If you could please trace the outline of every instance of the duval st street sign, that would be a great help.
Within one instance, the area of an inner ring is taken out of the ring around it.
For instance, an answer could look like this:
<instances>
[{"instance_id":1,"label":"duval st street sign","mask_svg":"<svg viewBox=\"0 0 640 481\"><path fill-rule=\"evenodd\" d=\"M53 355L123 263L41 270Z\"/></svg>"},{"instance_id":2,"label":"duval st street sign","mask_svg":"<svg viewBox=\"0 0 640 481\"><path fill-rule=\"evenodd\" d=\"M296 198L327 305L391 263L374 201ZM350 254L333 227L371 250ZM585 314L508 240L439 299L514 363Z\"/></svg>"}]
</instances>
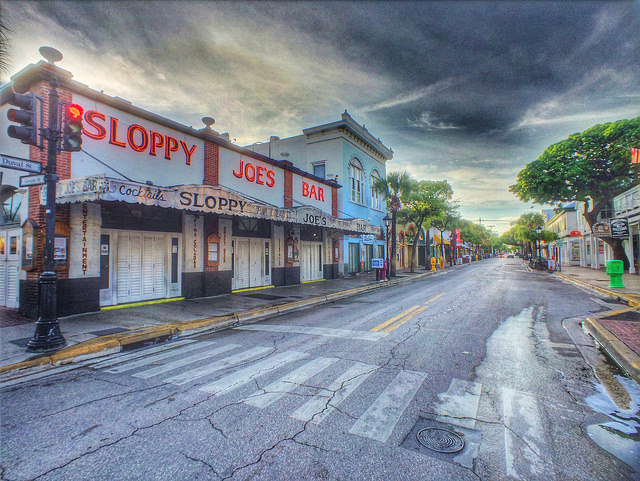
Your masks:
<instances>
[{"instance_id":1,"label":"duval st street sign","mask_svg":"<svg viewBox=\"0 0 640 481\"><path fill-rule=\"evenodd\" d=\"M0 154L0 167L30 172L38 174L42 172L42 164L38 162L27 159L20 158L11 156L6 154Z\"/></svg>"}]
</instances>

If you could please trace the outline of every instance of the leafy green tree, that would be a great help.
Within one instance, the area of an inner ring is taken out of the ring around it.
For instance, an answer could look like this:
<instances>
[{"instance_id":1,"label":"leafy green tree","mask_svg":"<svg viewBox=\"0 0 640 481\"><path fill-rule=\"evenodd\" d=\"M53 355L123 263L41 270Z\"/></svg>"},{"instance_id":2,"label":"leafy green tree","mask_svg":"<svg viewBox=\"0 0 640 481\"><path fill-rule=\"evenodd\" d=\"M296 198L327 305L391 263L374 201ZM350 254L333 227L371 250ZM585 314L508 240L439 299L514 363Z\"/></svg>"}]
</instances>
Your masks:
<instances>
[{"instance_id":1,"label":"leafy green tree","mask_svg":"<svg viewBox=\"0 0 640 481\"><path fill-rule=\"evenodd\" d=\"M630 120L623 120L594 126L581 133L573 134L566 139L550 146L535 160L518 173L516 183L509 188L520 200L527 202L560 204L573 201L584 201L584 216L591 229L597 221L598 214L617 195L630 188L638 182L639 174L637 167L631 164L629 148L640 146L640 116ZM615 259L623 260L626 270L630 266L621 240L603 237L603 241L611 246Z\"/></svg>"},{"instance_id":2,"label":"leafy green tree","mask_svg":"<svg viewBox=\"0 0 640 481\"><path fill-rule=\"evenodd\" d=\"M415 185L408 173L405 171L400 172L393 172L388 174L386 179L380 178L376 180L373 186L374 190L380 194L384 195L387 201L387 210L391 212L392 224L392 231L391 235L392 239L391 258L389 259L390 265L390 275L395 277L396 271L396 235L397 213L402 208L401 197L408 195L410 191Z\"/></svg>"},{"instance_id":3,"label":"leafy green tree","mask_svg":"<svg viewBox=\"0 0 640 481\"><path fill-rule=\"evenodd\" d=\"M465 219L459 219L458 224L460 231L461 240L471 244L476 255L480 253L480 247L489 237L489 230L482 226Z\"/></svg>"},{"instance_id":4,"label":"leafy green tree","mask_svg":"<svg viewBox=\"0 0 640 481\"><path fill-rule=\"evenodd\" d=\"M499 241L503 244L509 246L521 246L522 240L517 234L515 226L513 226L499 237Z\"/></svg>"},{"instance_id":5,"label":"leafy green tree","mask_svg":"<svg viewBox=\"0 0 640 481\"><path fill-rule=\"evenodd\" d=\"M441 214L433 219L432 224L440 233L440 246L443 257L445 257L444 240L444 232L448 230L452 231L453 228L459 218L458 210L459 206L459 202L452 202L444 198L443 207ZM450 265L453 265L452 256L453 258L453 253L451 251L451 257L449 260Z\"/></svg>"},{"instance_id":6,"label":"leafy green tree","mask_svg":"<svg viewBox=\"0 0 640 481\"><path fill-rule=\"evenodd\" d=\"M426 222L426 229L428 229L432 221L442 216L446 207L446 202L453 194L453 189L447 181L434 181L428 180L416 181L412 179L412 186L402 197L403 208L399 213L399 217L402 222L415 224L416 229L408 239L410 246L410 269L413 273L414 265L414 261L416 256L418 239L423 226Z\"/></svg>"}]
</instances>

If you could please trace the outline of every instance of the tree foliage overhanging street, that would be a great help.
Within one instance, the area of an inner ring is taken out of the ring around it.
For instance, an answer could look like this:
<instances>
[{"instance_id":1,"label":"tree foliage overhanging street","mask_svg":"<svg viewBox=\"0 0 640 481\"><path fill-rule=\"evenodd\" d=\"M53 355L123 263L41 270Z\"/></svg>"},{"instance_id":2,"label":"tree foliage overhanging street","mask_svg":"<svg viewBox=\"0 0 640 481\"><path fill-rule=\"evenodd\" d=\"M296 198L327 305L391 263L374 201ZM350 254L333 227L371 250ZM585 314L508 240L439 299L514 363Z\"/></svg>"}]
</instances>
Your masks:
<instances>
[{"instance_id":1,"label":"tree foliage overhanging street","mask_svg":"<svg viewBox=\"0 0 640 481\"><path fill-rule=\"evenodd\" d=\"M500 245L497 236L485 227L461 218L458 211L460 202L453 200L453 187L445 180L438 181L430 180L417 180L411 177L407 172L390 172L386 179L378 179L374 185L374 190L386 197L388 211L392 214L392 240L396 235L395 229L397 221L411 226L406 235L410 249L409 256L410 269L413 273L417 251L418 240L423 229L427 232L431 226L435 227L440 233L439 247L442 251L444 256L444 232L459 229L461 234L461 240L470 243L477 254L481 248L489 250ZM391 258L395 259L395 244L392 250ZM455 261L449 259L449 264Z\"/></svg>"},{"instance_id":2,"label":"tree foliage overhanging street","mask_svg":"<svg viewBox=\"0 0 640 481\"><path fill-rule=\"evenodd\" d=\"M639 177L638 167L631 164L629 148L640 144L640 116L630 120L623 120L594 126L581 133L573 134L566 139L550 146L534 161L528 164L517 176L516 183L509 188L521 201L542 204L554 204L560 206L564 203L575 201L584 202L584 216L591 229L597 221L600 211L612 201L614 197L638 183ZM602 240L611 246L615 259L623 260L626 270L630 266L621 240L603 236Z\"/></svg>"}]
</instances>

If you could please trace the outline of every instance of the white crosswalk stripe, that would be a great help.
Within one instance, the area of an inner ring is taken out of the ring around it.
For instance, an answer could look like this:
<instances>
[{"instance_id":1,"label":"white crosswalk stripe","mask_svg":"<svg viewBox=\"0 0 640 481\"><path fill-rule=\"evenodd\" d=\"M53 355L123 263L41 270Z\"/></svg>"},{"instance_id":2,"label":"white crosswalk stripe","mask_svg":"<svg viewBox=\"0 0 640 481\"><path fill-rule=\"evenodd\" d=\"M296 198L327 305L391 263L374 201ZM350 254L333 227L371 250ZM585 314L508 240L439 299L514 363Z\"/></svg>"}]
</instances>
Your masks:
<instances>
[{"instance_id":1,"label":"white crosswalk stripe","mask_svg":"<svg viewBox=\"0 0 640 481\"><path fill-rule=\"evenodd\" d=\"M336 362L339 358L323 358L321 357L308 362L302 366L265 387L261 390L257 391L244 400L245 403L262 409L272 404L312 377Z\"/></svg>"},{"instance_id":2,"label":"white crosswalk stripe","mask_svg":"<svg viewBox=\"0 0 640 481\"><path fill-rule=\"evenodd\" d=\"M502 388L502 394L504 418L505 458L507 474L513 478L523 480L555 480L555 473L553 467L546 459L540 457L539 453L545 453L546 439L539 405L536 398L531 394L522 392L507 388Z\"/></svg>"},{"instance_id":3,"label":"white crosswalk stripe","mask_svg":"<svg viewBox=\"0 0 640 481\"><path fill-rule=\"evenodd\" d=\"M449 388L446 393L438 394L441 402L436 408L436 412L440 415L435 419L440 422L448 423L471 429L475 429L476 420L482 387L482 384L462 380L454 378L451 382Z\"/></svg>"},{"instance_id":4,"label":"white crosswalk stripe","mask_svg":"<svg viewBox=\"0 0 640 481\"><path fill-rule=\"evenodd\" d=\"M197 368L166 379L166 382L178 385L182 385L220 370L233 366L242 362L266 353L272 350L274 348L266 347L255 347L247 350L214 362L208 365Z\"/></svg>"},{"instance_id":5,"label":"white crosswalk stripe","mask_svg":"<svg viewBox=\"0 0 640 481\"><path fill-rule=\"evenodd\" d=\"M91 367L95 369L100 369L125 362L134 359L150 355L155 353L177 348L184 345L196 342L195 340L190 340L183 340L168 342L168 343L137 351L121 355L118 355L108 359L92 364Z\"/></svg>"},{"instance_id":6,"label":"white crosswalk stripe","mask_svg":"<svg viewBox=\"0 0 640 481\"><path fill-rule=\"evenodd\" d=\"M198 349L208 347L216 343L212 341L201 342L182 347L176 351L172 350L149 356L123 364L121 364L113 368L106 370L106 372L113 373L121 373L136 369L140 367L155 363L159 361Z\"/></svg>"},{"instance_id":7,"label":"white crosswalk stripe","mask_svg":"<svg viewBox=\"0 0 640 481\"><path fill-rule=\"evenodd\" d=\"M157 366L135 374L132 376L145 379L160 375L176 369L199 361L204 360L234 349L240 347L240 345L234 344L228 344L190 356Z\"/></svg>"},{"instance_id":8,"label":"white crosswalk stripe","mask_svg":"<svg viewBox=\"0 0 640 481\"><path fill-rule=\"evenodd\" d=\"M296 419L305 422L311 421L315 424L319 424L323 420L337 407L363 382L377 369L378 366L357 362L339 377L327 388L322 390L310 400L295 411L291 416Z\"/></svg>"},{"instance_id":9,"label":"white crosswalk stripe","mask_svg":"<svg viewBox=\"0 0 640 481\"><path fill-rule=\"evenodd\" d=\"M377 332L348 330L346 329L338 329L309 326L297 326L266 324L252 324L250 325L239 326L233 329L244 330L292 333L347 339L362 340L376 342L387 336L387 333Z\"/></svg>"},{"instance_id":10,"label":"white crosswalk stripe","mask_svg":"<svg viewBox=\"0 0 640 481\"><path fill-rule=\"evenodd\" d=\"M426 373L411 371L401 371L363 415L358 419L349 432L355 434L382 442L386 442L402 414L413 398L426 377Z\"/></svg>"},{"instance_id":11,"label":"white crosswalk stripe","mask_svg":"<svg viewBox=\"0 0 640 481\"><path fill-rule=\"evenodd\" d=\"M266 374L286 364L305 358L309 354L293 351L286 351L256 362L247 367L223 377L213 382L203 386L199 390L217 395L221 395L238 388L250 382L255 378Z\"/></svg>"}]
</instances>

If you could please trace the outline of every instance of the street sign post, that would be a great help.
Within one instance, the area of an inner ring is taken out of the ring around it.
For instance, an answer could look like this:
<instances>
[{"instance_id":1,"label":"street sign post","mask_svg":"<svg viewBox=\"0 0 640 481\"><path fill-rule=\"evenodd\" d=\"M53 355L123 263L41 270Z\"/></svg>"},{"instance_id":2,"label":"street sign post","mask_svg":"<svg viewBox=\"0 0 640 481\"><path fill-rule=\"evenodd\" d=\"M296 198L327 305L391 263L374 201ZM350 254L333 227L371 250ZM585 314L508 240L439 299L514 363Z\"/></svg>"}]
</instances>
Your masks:
<instances>
[{"instance_id":1,"label":"street sign post","mask_svg":"<svg viewBox=\"0 0 640 481\"><path fill-rule=\"evenodd\" d=\"M42 185L46 183L46 174L36 174L38 175L24 176L20 177L20 187L26 187L33 186Z\"/></svg>"},{"instance_id":2,"label":"street sign post","mask_svg":"<svg viewBox=\"0 0 640 481\"><path fill-rule=\"evenodd\" d=\"M12 156L5 154L0 154L0 167L3 167L16 170L20 170L34 173L38 174L42 172L42 164L38 162L27 159L20 158Z\"/></svg>"}]
</instances>

